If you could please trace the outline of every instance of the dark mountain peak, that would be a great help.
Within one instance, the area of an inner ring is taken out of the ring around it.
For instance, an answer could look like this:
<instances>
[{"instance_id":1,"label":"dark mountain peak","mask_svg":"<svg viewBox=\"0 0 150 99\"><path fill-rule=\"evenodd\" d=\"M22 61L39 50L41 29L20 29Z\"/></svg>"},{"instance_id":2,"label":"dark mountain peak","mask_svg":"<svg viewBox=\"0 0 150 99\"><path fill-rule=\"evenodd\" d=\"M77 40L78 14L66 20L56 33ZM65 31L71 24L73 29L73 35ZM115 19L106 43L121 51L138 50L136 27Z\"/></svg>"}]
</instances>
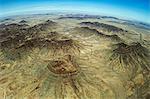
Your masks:
<instances>
[{"instance_id":1,"label":"dark mountain peak","mask_svg":"<svg viewBox=\"0 0 150 99\"><path fill-rule=\"evenodd\" d=\"M28 21L22 20L18 23L28 23L26 22Z\"/></svg>"},{"instance_id":2,"label":"dark mountain peak","mask_svg":"<svg viewBox=\"0 0 150 99\"><path fill-rule=\"evenodd\" d=\"M46 22L45 20L45 25L46 23L49 24L57 24L57 23L51 20L47 20Z\"/></svg>"}]
</instances>

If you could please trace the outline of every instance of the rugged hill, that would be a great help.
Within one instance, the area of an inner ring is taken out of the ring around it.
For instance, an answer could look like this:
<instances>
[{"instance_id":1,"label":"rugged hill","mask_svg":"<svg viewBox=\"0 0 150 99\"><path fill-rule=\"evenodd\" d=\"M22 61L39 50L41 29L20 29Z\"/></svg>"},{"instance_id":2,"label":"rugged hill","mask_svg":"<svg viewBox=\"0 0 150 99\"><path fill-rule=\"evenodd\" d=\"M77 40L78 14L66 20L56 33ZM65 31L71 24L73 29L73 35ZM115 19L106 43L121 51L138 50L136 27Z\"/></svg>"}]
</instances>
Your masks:
<instances>
[{"instance_id":1,"label":"rugged hill","mask_svg":"<svg viewBox=\"0 0 150 99\"><path fill-rule=\"evenodd\" d=\"M121 32L126 32L128 31L124 30L121 28L111 25L103 23L95 22L81 22L80 24L84 26L96 27L108 32L118 32L116 33Z\"/></svg>"}]
</instances>

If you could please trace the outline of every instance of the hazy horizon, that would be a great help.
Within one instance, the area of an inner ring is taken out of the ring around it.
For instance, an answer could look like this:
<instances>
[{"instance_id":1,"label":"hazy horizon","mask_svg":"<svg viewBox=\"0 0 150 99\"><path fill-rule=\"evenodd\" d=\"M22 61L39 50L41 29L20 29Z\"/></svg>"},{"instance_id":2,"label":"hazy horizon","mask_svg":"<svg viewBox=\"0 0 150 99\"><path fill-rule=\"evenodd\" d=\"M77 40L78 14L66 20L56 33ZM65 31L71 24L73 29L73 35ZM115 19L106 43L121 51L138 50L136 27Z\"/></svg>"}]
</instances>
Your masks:
<instances>
[{"instance_id":1,"label":"hazy horizon","mask_svg":"<svg viewBox=\"0 0 150 99\"><path fill-rule=\"evenodd\" d=\"M0 16L2 17L14 15L20 15L28 12L32 13L30 12L36 13L34 12L43 13L43 11L55 11L62 12L64 11L69 13L73 12L78 13L84 12L83 13L98 15L105 15L112 16L125 19L132 20L136 20L141 22L150 23L150 18L149 20L150 14L150 9L149 0L123 0L125 1L119 0L0 0L0 8L1 6L0 14L1 12Z\"/></svg>"}]
</instances>

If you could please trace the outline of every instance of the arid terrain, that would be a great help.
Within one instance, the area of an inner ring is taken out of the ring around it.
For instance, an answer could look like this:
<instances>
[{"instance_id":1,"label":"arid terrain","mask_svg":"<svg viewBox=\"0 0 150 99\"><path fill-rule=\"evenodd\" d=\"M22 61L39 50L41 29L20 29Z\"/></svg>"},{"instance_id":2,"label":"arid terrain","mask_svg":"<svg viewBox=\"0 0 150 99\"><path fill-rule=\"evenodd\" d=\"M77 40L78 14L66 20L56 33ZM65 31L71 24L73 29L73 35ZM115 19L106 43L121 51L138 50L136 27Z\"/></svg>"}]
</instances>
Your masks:
<instances>
[{"instance_id":1,"label":"arid terrain","mask_svg":"<svg viewBox=\"0 0 150 99\"><path fill-rule=\"evenodd\" d=\"M108 16L89 15L79 14L55 14L37 14L20 16L16 16L0 19L0 99L149 99L150 95L150 29L150 25L134 21L130 21Z\"/></svg>"}]
</instances>

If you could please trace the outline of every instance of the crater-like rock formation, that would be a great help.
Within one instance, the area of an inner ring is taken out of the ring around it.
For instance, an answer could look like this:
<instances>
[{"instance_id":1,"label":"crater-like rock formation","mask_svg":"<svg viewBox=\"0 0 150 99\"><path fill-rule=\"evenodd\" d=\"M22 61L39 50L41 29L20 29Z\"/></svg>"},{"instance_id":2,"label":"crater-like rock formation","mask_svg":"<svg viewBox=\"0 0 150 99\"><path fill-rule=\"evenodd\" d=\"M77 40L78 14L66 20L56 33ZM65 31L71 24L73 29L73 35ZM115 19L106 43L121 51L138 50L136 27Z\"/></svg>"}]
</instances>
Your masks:
<instances>
[{"instance_id":1,"label":"crater-like rock formation","mask_svg":"<svg viewBox=\"0 0 150 99\"><path fill-rule=\"evenodd\" d=\"M120 64L122 66L127 69L129 69L134 73L136 73L133 75L132 73L132 77L133 76L135 76L138 69L139 67L143 69L144 70L149 71L150 69L149 65L149 61L150 57L148 49L144 47L139 43L134 43L130 45L128 45L124 43L118 43L120 44L116 44L116 48L111 52L113 53L111 57L112 60L112 64L113 62L115 66L116 64L116 66Z\"/></svg>"}]
</instances>

